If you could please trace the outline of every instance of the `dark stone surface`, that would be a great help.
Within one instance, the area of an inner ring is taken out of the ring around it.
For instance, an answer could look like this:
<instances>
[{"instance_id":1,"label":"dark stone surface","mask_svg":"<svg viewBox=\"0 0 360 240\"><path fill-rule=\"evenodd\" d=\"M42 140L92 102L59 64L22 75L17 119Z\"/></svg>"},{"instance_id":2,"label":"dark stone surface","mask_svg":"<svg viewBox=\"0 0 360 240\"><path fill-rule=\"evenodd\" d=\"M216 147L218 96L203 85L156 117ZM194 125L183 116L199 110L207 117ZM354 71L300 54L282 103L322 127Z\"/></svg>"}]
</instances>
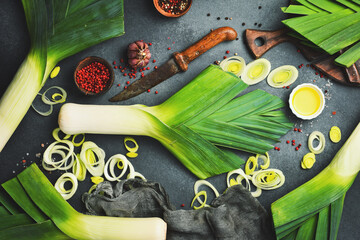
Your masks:
<instances>
[{"instance_id":1,"label":"dark stone surface","mask_svg":"<svg viewBox=\"0 0 360 240\"><path fill-rule=\"evenodd\" d=\"M271 30L282 27L281 20L287 17L280 11L280 7L288 5L288 1L207 0L196 0L187 14L180 18L169 19L156 12L151 0L125 0L125 28L126 34L93 47L60 62L61 71L57 78L48 80L44 89L54 85L64 87L68 93L68 102L125 105L139 103L150 105L159 104L185 85L207 66L217 60L221 60L227 49L231 55L236 52L248 62L254 60L243 42L243 33L246 28L253 28ZM299 80L288 90L270 88L265 81L248 88L245 92L260 88L287 101L291 89L301 83L315 82L323 91L327 90L329 96L323 113L314 121L300 121L286 108L285 110L295 124L302 129L303 133L289 132L278 145L282 151L269 151L272 167L281 169L286 177L286 184L280 189L263 193L259 200L268 211L272 202L313 177L325 167L340 148L357 124L360 114L358 93L359 89L340 85L319 77L311 68L303 67L299 72ZM222 26L230 26L236 29L240 37L238 41L222 43L201 56L190 64L188 71L177 75L155 87L151 93L145 93L121 103L110 103L106 100L116 94L121 88L116 86L119 82L123 86L128 79L123 77L120 71L116 71L115 84L110 91L103 96L93 98L83 96L75 87L72 77L76 63L85 57L95 55L106 59L111 62L125 57L127 44L138 39L153 43L150 50L157 64L150 63L151 68L168 60L172 52L183 50L207 34L210 30ZM193 184L197 179L188 171L157 141L146 137L135 137L140 146L138 157L132 161L135 169L147 178L161 183L170 195L170 199L178 208L184 203L188 209L193 196ZM40 162L34 155L45 151L40 145L53 142L51 132L57 125L57 116L60 106L55 106L53 114L49 117L42 117L30 109L5 148L0 154L0 183L17 175L24 167L21 159L26 159L26 167L32 162ZM0 88L0 95L2 95L28 51L30 45L24 15L20 1L2 0L0 10L0 71L1 75ZM339 144L332 144L327 136L326 150L317 157L317 161L312 169L305 171L300 168L300 162L307 149L307 135L316 130L323 132L326 136L332 125L340 126L344 137ZM339 232L338 239L357 239L360 234L360 208L357 203L360 196L360 183L356 180L347 195ZM307 63L301 54L297 52L295 46L284 42L264 55L272 64L272 68L287 64L296 66ZM87 139L95 142L106 151L108 157L118 153L125 153L122 136L87 135ZM85 211L79 196L91 186L89 176L80 186L78 192L69 202L79 211ZM221 193L225 188L226 175L222 175L209 179ZM284 141L293 139L304 146L297 152ZM53 182L60 175L59 171L48 175ZM239 153L246 159L250 154ZM225 16L233 19L225 21ZM156 89L160 94L154 95ZM338 113L332 116L333 110Z\"/></svg>"}]
</instances>

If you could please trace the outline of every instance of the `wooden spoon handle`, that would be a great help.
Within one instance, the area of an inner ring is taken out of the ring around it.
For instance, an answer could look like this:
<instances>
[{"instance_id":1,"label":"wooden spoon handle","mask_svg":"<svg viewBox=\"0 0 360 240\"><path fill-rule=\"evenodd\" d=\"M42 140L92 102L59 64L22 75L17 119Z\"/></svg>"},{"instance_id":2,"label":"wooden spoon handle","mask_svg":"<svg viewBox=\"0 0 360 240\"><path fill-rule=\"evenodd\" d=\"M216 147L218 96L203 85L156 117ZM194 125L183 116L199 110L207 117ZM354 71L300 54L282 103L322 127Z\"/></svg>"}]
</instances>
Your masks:
<instances>
[{"instance_id":1,"label":"wooden spoon handle","mask_svg":"<svg viewBox=\"0 0 360 240\"><path fill-rule=\"evenodd\" d=\"M176 62L179 66L182 71L186 71L188 68L188 64L199 56L206 52L208 50L215 46L224 41L228 41L235 40L237 36L237 32L233 28L229 27L223 27L216 29L208 34L196 43L180 53L177 52L173 54Z\"/></svg>"},{"instance_id":2,"label":"wooden spoon handle","mask_svg":"<svg viewBox=\"0 0 360 240\"><path fill-rule=\"evenodd\" d=\"M246 29L245 34L248 46L256 58L259 58L270 49L275 46L283 42L290 41L293 39L285 33L289 32L288 31L288 29L284 28L274 31L266 31L251 29ZM258 41L262 44L258 45L257 45L256 41Z\"/></svg>"}]
</instances>

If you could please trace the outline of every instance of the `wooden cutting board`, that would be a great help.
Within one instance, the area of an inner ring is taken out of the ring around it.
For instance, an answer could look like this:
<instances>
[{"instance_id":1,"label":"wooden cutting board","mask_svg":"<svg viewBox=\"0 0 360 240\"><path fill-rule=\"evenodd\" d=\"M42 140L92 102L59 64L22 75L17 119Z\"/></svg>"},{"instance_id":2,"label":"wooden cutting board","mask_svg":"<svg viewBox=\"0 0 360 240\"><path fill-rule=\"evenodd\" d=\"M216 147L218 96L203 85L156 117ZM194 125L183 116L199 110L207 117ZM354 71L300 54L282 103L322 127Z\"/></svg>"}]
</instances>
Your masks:
<instances>
[{"instance_id":1,"label":"wooden cutting board","mask_svg":"<svg viewBox=\"0 0 360 240\"><path fill-rule=\"evenodd\" d=\"M252 29L246 29L245 34L247 44L249 48L256 58L260 58L262 55L275 46L281 43L286 42L290 42L296 45L305 58L319 71L331 79L346 85L355 86L360 86L360 60L359 60L349 68L342 67L335 64L334 60L341 52L335 55L329 55L329 54L314 50L313 48L301 44L299 40L287 34L289 30L285 28L277 30L271 31L258 30Z\"/></svg>"}]
</instances>

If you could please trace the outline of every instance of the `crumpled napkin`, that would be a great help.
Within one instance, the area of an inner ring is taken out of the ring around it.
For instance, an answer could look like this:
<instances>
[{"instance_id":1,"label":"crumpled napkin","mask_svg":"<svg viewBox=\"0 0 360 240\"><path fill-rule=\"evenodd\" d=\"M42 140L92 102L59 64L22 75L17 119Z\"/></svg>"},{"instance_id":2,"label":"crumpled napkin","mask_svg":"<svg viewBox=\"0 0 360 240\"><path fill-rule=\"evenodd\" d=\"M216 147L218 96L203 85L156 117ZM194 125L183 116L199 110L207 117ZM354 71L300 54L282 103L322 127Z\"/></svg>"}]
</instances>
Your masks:
<instances>
[{"instance_id":1,"label":"crumpled napkin","mask_svg":"<svg viewBox=\"0 0 360 240\"><path fill-rule=\"evenodd\" d=\"M231 187L223 194L216 198L211 202L210 206L196 210L178 210L171 204L168 196L164 189L159 183L153 182L146 182L140 179L127 179L119 182L113 187L110 182L101 182L93 193L84 193L82 197L89 214L123 217L161 217L168 225L167 239L174 240L183 240L188 239L195 240L199 239L204 240L219 239L228 240L232 239L251 240L270 240L275 239L275 236L271 219L260 203L241 185L235 185Z\"/></svg>"}]
</instances>

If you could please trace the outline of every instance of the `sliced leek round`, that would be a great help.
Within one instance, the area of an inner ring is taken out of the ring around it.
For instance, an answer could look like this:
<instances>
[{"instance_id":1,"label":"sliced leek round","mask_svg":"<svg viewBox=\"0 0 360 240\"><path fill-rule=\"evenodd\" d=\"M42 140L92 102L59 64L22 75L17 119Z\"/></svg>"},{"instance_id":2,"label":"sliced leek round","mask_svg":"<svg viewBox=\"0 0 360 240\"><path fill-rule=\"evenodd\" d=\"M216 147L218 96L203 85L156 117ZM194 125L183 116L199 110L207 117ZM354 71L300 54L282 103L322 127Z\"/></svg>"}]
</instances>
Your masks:
<instances>
[{"instance_id":1,"label":"sliced leek round","mask_svg":"<svg viewBox=\"0 0 360 240\"><path fill-rule=\"evenodd\" d=\"M311 152L315 154L319 154L324 151L325 145L325 139L324 135L320 132L319 131L315 131L311 133L308 139L308 147ZM314 140L318 140L319 142L319 144L315 147L313 144Z\"/></svg>"},{"instance_id":2,"label":"sliced leek round","mask_svg":"<svg viewBox=\"0 0 360 240\"><path fill-rule=\"evenodd\" d=\"M56 190L60 193L62 197L66 200L70 199L75 193L78 187L78 182L76 176L73 174L68 172L66 173L65 173L59 177L54 186ZM72 185L70 189L66 189L65 186L66 182L71 182Z\"/></svg>"},{"instance_id":3,"label":"sliced leek round","mask_svg":"<svg viewBox=\"0 0 360 240\"><path fill-rule=\"evenodd\" d=\"M329 134L330 140L334 143L338 143L341 139L341 131L339 127L335 126L331 127Z\"/></svg>"},{"instance_id":4,"label":"sliced leek round","mask_svg":"<svg viewBox=\"0 0 360 240\"><path fill-rule=\"evenodd\" d=\"M267 77L271 69L271 64L267 59L261 58L249 63L244 70L245 71L241 74L241 78L246 84L250 85L253 85L258 83L263 80Z\"/></svg>"},{"instance_id":5,"label":"sliced leek round","mask_svg":"<svg viewBox=\"0 0 360 240\"><path fill-rule=\"evenodd\" d=\"M197 199L198 201L201 205L205 204L205 206L209 206L206 203L206 197L205 198L204 203L200 198L199 192L198 190L201 185L205 185L212 189L216 197L220 196L219 195L219 193L215 187L209 182L205 180L199 180L195 182L194 186L194 190L195 196L199 196L193 199ZM205 193L205 197L206 195Z\"/></svg>"},{"instance_id":6,"label":"sliced leek round","mask_svg":"<svg viewBox=\"0 0 360 240\"><path fill-rule=\"evenodd\" d=\"M236 75L236 76L240 77L242 73L243 73L246 66L246 64L245 60L241 57L237 56L233 56L225 59L220 63L220 67L225 71L230 72Z\"/></svg>"},{"instance_id":7,"label":"sliced leek round","mask_svg":"<svg viewBox=\"0 0 360 240\"><path fill-rule=\"evenodd\" d=\"M283 173L278 169L268 169L264 170L258 171L254 173L252 179L251 179L253 184L257 187L263 190L272 190L281 187L285 182L285 177Z\"/></svg>"},{"instance_id":8,"label":"sliced leek round","mask_svg":"<svg viewBox=\"0 0 360 240\"><path fill-rule=\"evenodd\" d=\"M297 68L291 65L285 65L277 68L271 71L267 78L267 83L272 87L276 88L280 88L288 86L295 82L298 77L298 72Z\"/></svg>"},{"instance_id":9,"label":"sliced leek round","mask_svg":"<svg viewBox=\"0 0 360 240\"><path fill-rule=\"evenodd\" d=\"M304 155L304 156L301 163L301 167L304 169L308 169L312 168L312 167L314 164L316 160L315 154L311 152Z\"/></svg>"}]
</instances>

